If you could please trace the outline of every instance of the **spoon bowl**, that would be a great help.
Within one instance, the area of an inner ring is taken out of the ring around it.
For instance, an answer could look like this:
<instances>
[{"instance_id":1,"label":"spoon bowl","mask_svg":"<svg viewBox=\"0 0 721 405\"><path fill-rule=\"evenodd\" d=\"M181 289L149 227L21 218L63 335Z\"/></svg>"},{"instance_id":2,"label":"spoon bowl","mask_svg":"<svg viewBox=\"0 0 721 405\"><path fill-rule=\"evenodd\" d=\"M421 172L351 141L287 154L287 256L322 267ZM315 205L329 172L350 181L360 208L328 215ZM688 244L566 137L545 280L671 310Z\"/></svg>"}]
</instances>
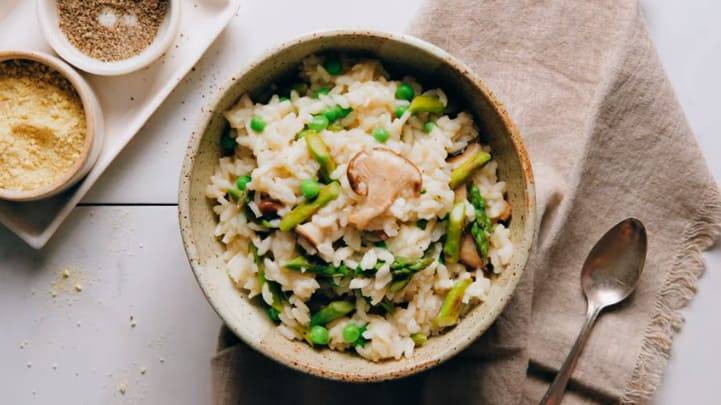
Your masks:
<instances>
[{"instance_id":1,"label":"spoon bowl","mask_svg":"<svg viewBox=\"0 0 721 405\"><path fill-rule=\"evenodd\" d=\"M637 286L645 261L647 246L647 237L645 228L639 220L634 218L630 218L621 222L609 230L594 246L588 256L583 266L581 278L581 282L584 293L588 302L601 308L618 303L628 297Z\"/></svg>"}]
</instances>

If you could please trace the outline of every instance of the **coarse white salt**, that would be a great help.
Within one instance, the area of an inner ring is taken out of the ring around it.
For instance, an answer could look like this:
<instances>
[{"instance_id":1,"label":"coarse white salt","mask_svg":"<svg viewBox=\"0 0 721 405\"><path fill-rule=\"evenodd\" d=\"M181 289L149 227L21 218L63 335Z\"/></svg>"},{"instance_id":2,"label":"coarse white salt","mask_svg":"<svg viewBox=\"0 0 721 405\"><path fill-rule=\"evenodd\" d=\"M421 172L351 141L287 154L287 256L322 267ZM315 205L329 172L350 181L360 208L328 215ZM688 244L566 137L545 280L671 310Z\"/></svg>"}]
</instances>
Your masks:
<instances>
[{"instance_id":1,"label":"coarse white salt","mask_svg":"<svg viewBox=\"0 0 721 405\"><path fill-rule=\"evenodd\" d=\"M97 18L99 24L107 28L113 28L117 23L118 17L113 9L109 7L104 7L98 15Z\"/></svg>"},{"instance_id":2,"label":"coarse white salt","mask_svg":"<svg viewBox=\"0 0 721 405\"><path fill-rule=\"evenodd\" d=\"M122 24L129 27L134 27L138 25L138 19L136 15L134 14L126 14L122 16Z\"/></svg>"}]
</instances>

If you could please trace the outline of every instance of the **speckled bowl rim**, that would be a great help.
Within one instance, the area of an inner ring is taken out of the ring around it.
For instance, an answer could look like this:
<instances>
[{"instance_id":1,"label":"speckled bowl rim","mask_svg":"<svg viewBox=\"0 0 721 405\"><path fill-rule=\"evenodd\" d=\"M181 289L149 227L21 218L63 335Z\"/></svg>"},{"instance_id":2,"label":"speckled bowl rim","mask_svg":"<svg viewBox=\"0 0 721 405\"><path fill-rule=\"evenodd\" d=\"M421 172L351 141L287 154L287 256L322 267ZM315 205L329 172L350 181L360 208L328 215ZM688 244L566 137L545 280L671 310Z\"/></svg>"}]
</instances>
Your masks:
<instances>
[{"instance_id":1,"label":"speckled bowl rim","mask_svg":"<svg viewBox=\"0 0 721 405\"><path fill-rule=\"evenodd\" d=\"M234 84L265 60L275 58L286 49L308 41L339 36L362 36L385 40L401 42L429 53L467 77L481 92L507 129L512 147L519 158L528 209L521 235L524 246L513 255L523 255L519 269L509 278L502 293L502 302L492 308L484 319L473 327L473 332L460 336L460 340L418 362L409 364L404 368L371 374L358 374L351 372L333 372L305 363L302 359L286 357L263 346L234 325L225 323L230 330L256 351L288 367L319 377L340 381L357 383L386 381L413 375L438 365L456 355L485 333L507 306L524 271L533 248L537 230L536 217L535 183L529 158L518 129L510 118L505 108L485 84L473 73L469 67L442 49L425 41L409 35L370 30L343 29L321 31L304 35L277 45L257 57L238 73L232 75L226 86L217 88L217 95L204 111L196 128L189 140L181 171L179 190L178 210L180 230L184 248L196 280L208 301L220 317L225 320L222 306L218 303L212 289L208 290L202 281L199 272L201 268L192 229L190 214L190 188L195 158L201 141L213 116L215 108Z\"/></svg>"},{"instance_id":2,"label":"speckled bowl rim","mask_svg":"<svg viewBox=\"0 0 721 405\"><path fill-rule=\"evenodd\" d=\"M42 64L51 68L67 79L76 91L81 101L86 121L86 134L81 156L65 174L61 176L54 182L45 186L29 190L15 190L0 188L0 199L19 202L36 200L52 196L73 184L78 179L73 179L86 165L91 156L91 151L95 142L98 142L97 132L102 123L97 121L97 98L94 92L80 74L69 65L58 58L42 52L18 50L0 50L0 62L17 59L22 60L30 60Z\"/></svg>"}]
</instances>

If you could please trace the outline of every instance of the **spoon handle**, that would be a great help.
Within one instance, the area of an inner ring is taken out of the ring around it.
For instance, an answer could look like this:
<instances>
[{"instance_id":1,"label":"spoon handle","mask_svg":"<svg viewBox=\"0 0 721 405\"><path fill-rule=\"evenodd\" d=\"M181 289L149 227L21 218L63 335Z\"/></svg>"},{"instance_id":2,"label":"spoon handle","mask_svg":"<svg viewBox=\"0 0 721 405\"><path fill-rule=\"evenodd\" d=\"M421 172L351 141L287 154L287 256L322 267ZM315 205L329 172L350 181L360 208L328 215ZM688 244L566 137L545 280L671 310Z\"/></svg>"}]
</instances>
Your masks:
<instances>
[{"instance_id":1,"label":"spoon handle","mask_svg":"<svg viewBox=\"0 0 721 405\"><path fill-rule=\"evenodd\" d=\"M544 396L538 405L556 405L561 403L568 382L592 329L599 314L602 308L599 306L589 305L587 309L586 320L577 338L571 351L565 360L561 368Z\"/></svg>"}]
</instances>

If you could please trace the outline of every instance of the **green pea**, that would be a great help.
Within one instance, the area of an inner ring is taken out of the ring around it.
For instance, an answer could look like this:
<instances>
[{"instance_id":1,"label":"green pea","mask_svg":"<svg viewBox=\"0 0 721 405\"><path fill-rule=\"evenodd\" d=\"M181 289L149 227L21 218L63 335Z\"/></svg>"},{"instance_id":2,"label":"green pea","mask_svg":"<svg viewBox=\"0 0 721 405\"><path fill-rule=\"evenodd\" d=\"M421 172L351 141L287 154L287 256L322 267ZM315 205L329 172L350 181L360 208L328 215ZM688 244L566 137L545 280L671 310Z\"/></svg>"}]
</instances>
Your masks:
<instances>
[{"instance_id":1,"label":"green pea","mask_svg":"<svg viewBox=\"0 0 721 405\"><path fill-rule=\"evenodd\" d=\"M337 114L338 118L344 118L348 116L352 111L352 108L343 108L339 106L338 107Z\"/></svg>"},{"instance_id":2,"label":"green pea","mask_svg":"<svg viewBox=\"0 0 721 405\"><path fill-rule=\"evenodd\" d=\"M234 153L237 143L233 135L236 133L232 128L231 130L223 134L220 140L221 151L223 155L231 155Z\"/></svg>"},{"instance_id":3,"label":"green pea","mask_svg":"<svg viewBox=\"0 0 721 405\"><path fill-rule=\"evenodd\" d=\"M329 88L324 86L319 88L315 91L313 99L314 98L319 98L319 95L325 95L329 94L330 89Z\"/></svg>"},{"instance_id":4,"label":"green pea","mask_svg":"<svg viewBox=\"0 0 721 405\"><path fill-rule=\"evenodd\" d=\"M335 106L337 107L332 107L322 112L322 115L326 117L330 123L334 122L335 121L339 118L340 108L341 107Z\"/></svg>"},{"instance_id":5,"label":"green pea","mask_svg":"<svg viewBox=\"0 0 721 405\"><path fill-rule=\"evenodd\" d=\"M236 187L241 191L245 191L247 187L247 184L252 180L251 176L247 175L245 175L237 178L236 183Z\"/></svg>"},{"instance_id":6,"label":"green pea","mask_svg":"<svg viewBox=\"0 0 721 405\"><path fill-rule=\"evenodd\" d=\"M342 335L345 342L352 344L359 340L361 336L361 328L353 323L349 323L342 329Z\"/></svg>"},{"instance_id":7,"label":"green pea","mask_svg":"<svg viewBox=\"0 0 721 405\"><path fill-rule=\"evenodd\" d=\"M331 123L339 119L344 118L348 116L352 110L351 108L343 108L337 105L336 106L329 108L322 113Z\"/></svg>"},{"instance_id":8,"label":"green pea","mask_svg":"<svg viewBox=\"0 0 721 405\"><path fill-rule=\"evenodd\" d=\"M310 340L313 344L322 345L327 345L330 340L329 332L324 326L316 325L311 328L310 333Z\"/></svg>"},{"instance_id":9,"label":"green pea","mask_svg":"<svg viewBox=\"0 0 721 405\"><path fill-rule=\"evenodd\" d=\"M397 118L399 118L407 111L408 107L404 105L403 105L396 107L396 108L394 113Z\"/></svg>"},{"instance_id":10,"label":"green pea","mask_svg":"<svg viewBox=\"0 0 721 405\"><path fill-rule=\"evenodd\" d=\"M300 189L303 195L306 199L311 200L315 199L318 195L320 191L320 184L316 181L312 179L304 179L300 185Z\"/></svg>"},{"instance_id":11,"label":"green pea","mask_svg":"<svg viewBox=\"0 0 721 405\"><path fill-rule=\"evenodd\" d=\"M326 58L324 65L325 70L330 74L334 76L339 75L342 71L342 64L340 60L335 57L330 57L330 56Z\"/></svg>"},{"instance_id":12,"label":"green pea","mask_svg":"<svg viewBox=\"0 0 721 405\"><path fill-rule=\"evenodd\" d=\"M428 122L426 122L423 127L423 131L426 133L431 133L436 126L437 126L434 122L430 121Z\"/></svg>"},{"instance_id":13,"label":"green pea","mask_svg":"<svg viewBox=\"0 0 721 405\"><path fill-rule=\"evenodd\" d=\"M382 128L377 128L373 131L372 135L378 142L383 143L384 143L389 139L390 135L386 129Z\"/></svg>"},{"instance_id":14,"label":"green pea","mask_svg":"<svg viewBox=\"0 0 721 405\"><path fill-rule=\"evenodd\" d=\"M314 116L311 122L307 124L309 129L319 132L327 128L329 124L329 122L328 118L323 115L317 115L315 116Z\"/></svg>"},{"instance_id":15,"label":"green pea","mask_svg":"<svg viewBox=\"0 0 721 405\"><path fill-rule=\"evenodd\" d=\"M396 91L395 96L397 99L409 100L409 101L413 99L415 95L414 89L408 84L406 83L401 83L398 87Z\"/></svg>"},{"instance_id":16,"label":"green pea","mask_svg":"<svg viewBox=\"0 0 721 405\"><path fill-rule=\"evenodd\" d=\"M266 125L266 123L263 119L263 118L258 115L256 115L251 119L250 126L253 131L259 133L263 132L264 129Z\"/></svg>"}]
</instances>

